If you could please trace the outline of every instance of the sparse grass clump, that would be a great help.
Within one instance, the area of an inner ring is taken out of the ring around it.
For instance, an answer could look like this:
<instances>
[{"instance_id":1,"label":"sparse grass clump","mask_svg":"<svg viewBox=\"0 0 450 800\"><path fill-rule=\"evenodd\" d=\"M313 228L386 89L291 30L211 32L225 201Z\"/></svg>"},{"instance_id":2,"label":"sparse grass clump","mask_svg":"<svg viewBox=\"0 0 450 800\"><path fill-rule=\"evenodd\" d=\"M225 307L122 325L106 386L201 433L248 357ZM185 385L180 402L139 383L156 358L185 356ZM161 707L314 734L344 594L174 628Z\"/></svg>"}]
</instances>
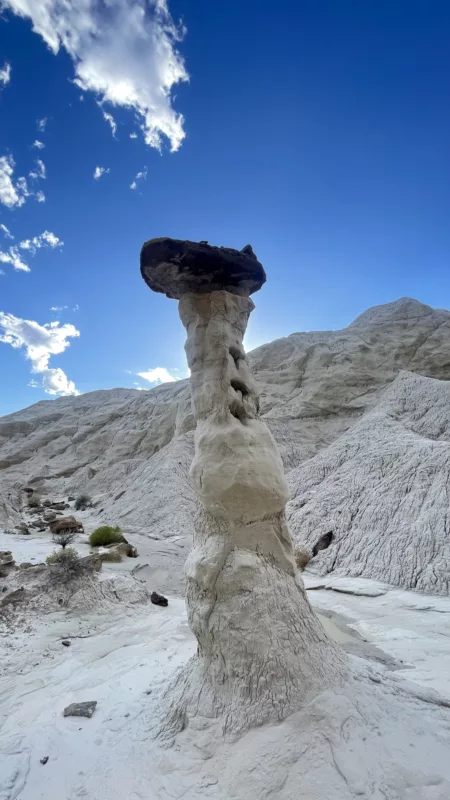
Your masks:
<instances>
[{"instance_id":1,"label":"sparse grass clump","mask_svg":"<svg viewBox=\"0 0 450 800\"><path fill-rule=\"evenodd\" d=\"M68 547L57 551L53 551L46 559L46 563L51 566L52 565L58 565L62 566L67 567L72 564L79 560L79 558L76 549Z\"/></svg>"},{"instance_id":2,"label":"sparse grass clump","mask_svg":"<svg viewBox=\"0 0 450 800\"><path fill-rule=\"evenodd\" d=\"M76 499L74 505L75 510L79 511L88 508L92 507L92 501L90 496L86 494L80 494Z\"/></svg>"},{"instance_id":3,"label":"sparse grass clump","mask_svg":"<svg viewBox=\"0 0 450 800\"><path fill-rule=\"evenodd\" d=\"M123 542L124 540L120 527L116 526L116 527L105 525L103 525L92 532L89 538L90 545L93 547L104 546L111 544Z\"/></svg>"},{"instance_id":4,"label":"sparse grass clump","mask_svg":"<svg viewBox=\"0 0 450 800\"><path fill-rule=\"evenodd\" d=\"M308 563L310 559L309 555L305 550L300 547L294 548L294 556L296 565L299 570L303 571Z\"/></svg>"}]
</instances>

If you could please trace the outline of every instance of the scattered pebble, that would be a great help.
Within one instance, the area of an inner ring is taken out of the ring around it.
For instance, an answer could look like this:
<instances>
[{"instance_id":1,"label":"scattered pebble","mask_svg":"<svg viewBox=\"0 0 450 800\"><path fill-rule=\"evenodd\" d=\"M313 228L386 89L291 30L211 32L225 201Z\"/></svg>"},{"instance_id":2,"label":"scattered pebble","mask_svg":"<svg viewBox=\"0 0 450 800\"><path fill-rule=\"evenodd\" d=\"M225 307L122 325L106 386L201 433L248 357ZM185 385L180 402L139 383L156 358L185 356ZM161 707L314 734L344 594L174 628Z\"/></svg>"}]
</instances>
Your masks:
<instances>
[{"instance_id":1,"label":"scattered pebble","mask_svg":"<svg viewBox=\"0 0 450 800\"><path fill-rule=\"evenodd\" d=\"M46 756L40 759L40 763L43 765L47 764L49 758L50 757Z\"/></svg>"},{"instance_id":2,"label":"scattered pebble","mask_svg":"<svg viewBox=\"0 0 450 800\"><path fill-rule=\"evenodd\" d=\"M62 640L61 643L63 646L68 647L71 645L71 641L66 639L64 640Z\"/></svg>"}]
</instances>

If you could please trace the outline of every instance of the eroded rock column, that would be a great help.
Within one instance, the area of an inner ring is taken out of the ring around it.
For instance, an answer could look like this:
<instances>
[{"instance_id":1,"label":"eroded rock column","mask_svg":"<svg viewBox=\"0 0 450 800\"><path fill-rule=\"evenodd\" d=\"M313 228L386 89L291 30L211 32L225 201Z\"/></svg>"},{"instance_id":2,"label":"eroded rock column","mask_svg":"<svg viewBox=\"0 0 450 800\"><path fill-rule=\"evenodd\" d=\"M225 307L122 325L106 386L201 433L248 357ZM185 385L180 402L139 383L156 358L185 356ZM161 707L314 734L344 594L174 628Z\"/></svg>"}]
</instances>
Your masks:
<instances>
[{"instance_id":1,"label":"eroded rock column","mask_svg":"<svg viewBox=\"0 0 450 800\"><path fill-rule=\"evenodd\" d=\"M254 305L248 294L260 288L266 276L250 247L238 251L201 244L164 239L148 241L141 251L141 270L151 288L179 298L179 313L187 332L186 352L191 374L192 405L197 425L195 433L195 455L190 472L200 501L195 528L194 545L186 563L188 621L198 640L198 652L173 694L174 710L184 721L192 715L223 716L227 730L235 731L271 719L282 719L320 691L341 680L345 672L345 655L330 641L311 609L294 563L292 543L283 513L289 495L278 448L266 424L260 419L258 395L241 343Z\"/></svg>"}]
</instances>

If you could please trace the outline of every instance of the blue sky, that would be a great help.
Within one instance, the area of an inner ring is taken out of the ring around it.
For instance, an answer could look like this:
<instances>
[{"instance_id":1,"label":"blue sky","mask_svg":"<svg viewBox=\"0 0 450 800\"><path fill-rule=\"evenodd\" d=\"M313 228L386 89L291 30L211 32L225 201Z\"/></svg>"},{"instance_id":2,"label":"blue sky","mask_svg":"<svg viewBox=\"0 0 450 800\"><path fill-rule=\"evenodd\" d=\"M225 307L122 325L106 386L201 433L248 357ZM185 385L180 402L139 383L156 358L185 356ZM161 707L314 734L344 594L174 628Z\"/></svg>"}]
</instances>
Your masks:
<instances>
[{"instance_id":1,"label":"blue sky","mask_svg":"<svg viewBox=\"0 0 450 800\"><path fill-rule=\"evenodd\" d=\"M247 338L249 348L298 330L339 328L367 307L408 295L435 306L450 308L450 48L450 7L446 0L396 2L341 0L238 0L218 1L158 0L111 0L107 17L104 4L91 0L63 12L58 0L4 0L0 24L0 222L14 239L0 227L0 253L1 370L0 415L65 392L151 384L137 374L161 367L175 377L185 374L184 337L175 302L149 292L139 275L139 250L145 239L165 235L240 248L250 242L269 274L267 284L257 295ZM94 179L97 166L109 171Z\"/></svg>"}]
</instances>

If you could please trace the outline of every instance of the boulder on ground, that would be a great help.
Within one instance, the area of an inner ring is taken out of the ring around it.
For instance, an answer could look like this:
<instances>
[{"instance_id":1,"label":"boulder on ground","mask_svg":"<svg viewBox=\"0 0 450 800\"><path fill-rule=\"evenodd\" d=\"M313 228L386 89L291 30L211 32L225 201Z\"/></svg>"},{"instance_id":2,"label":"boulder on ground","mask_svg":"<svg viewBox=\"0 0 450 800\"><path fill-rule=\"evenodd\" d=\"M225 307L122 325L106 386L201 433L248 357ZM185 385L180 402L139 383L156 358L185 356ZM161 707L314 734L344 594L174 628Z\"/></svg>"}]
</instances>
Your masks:
<instances>
[{"instance_id":1,"label":"boulder on ground","mask_svg":"<svg viewBox=\"0 0 450 800\"><path fill-rule=\"evenodd\" d=\"M151 601L153 604L165 607L168 606L168 599L163 596L154 591L154 592L151 593Z\"/></svg>"},{"instance_id":2,"label":"boulder on ground","mask_svg":"<svg viewBox=\"0 0 450 800\"><path fill-rule=\"evenodd\" d=\"M84 529L82 523L78 521L72 516L66 517L61 517L50 522L49 525L52 534L58 534L67 531L79 532L83 532Z\"/></svg>"},{"instance_id":3,"label":"boulder on ground","mask_svg":"<svg viewBox=\"0 0 450 800\"><path fill-rule=\"evenodd\" d=\"M98 701L87 701L85 702L77 703L73 703L66 707L63 712L63 716L81 716L91 718L95 710Z\"/></svg>"},{"instance_id":4,"label":"boulder on ground","mask_svg":"<svg viewBox=\"0 0 450 800\"><path fill-rule=\"evenodd\" d=\"M90 552L97 554L100 559L104 562L120 562L123 557L129 557L136 558L138 555L137 548L126 541L118 543L113 543L109 545L104 545Z\"/></svg>"}]
</instances>

